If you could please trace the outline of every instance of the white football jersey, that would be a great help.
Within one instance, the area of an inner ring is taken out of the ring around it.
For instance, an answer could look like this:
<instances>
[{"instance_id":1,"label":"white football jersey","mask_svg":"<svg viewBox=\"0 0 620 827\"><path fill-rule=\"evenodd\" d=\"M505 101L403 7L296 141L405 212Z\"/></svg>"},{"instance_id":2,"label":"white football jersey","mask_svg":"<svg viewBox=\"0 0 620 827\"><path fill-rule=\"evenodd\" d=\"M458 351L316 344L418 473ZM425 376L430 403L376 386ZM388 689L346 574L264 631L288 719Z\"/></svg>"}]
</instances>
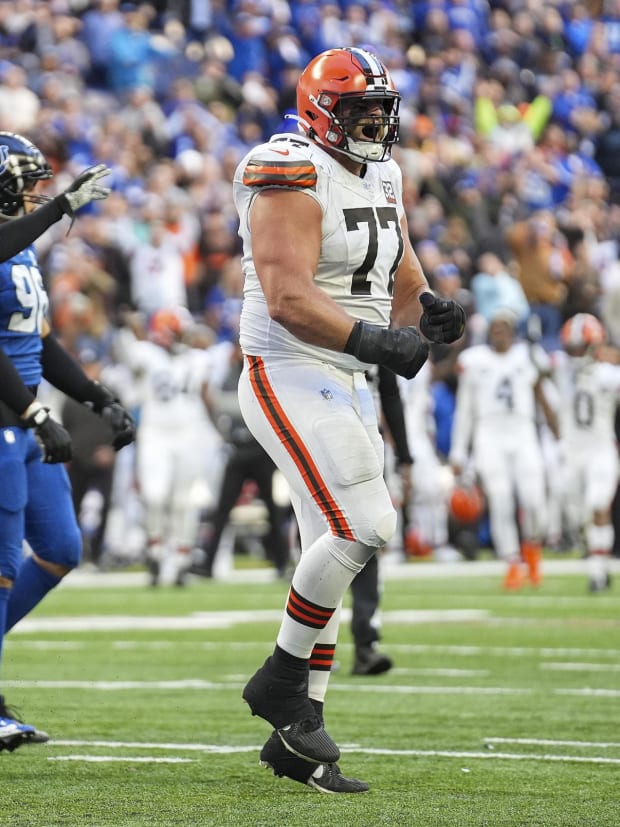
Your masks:
<instances>
[{"instance_id":1,"label":"white football jersey","mask_svg":"<svg viewBox=\"0 0 620 827\"><path fill-rule=\"evenodd\" d=\"M254 199L264 189L281 188L305 193L319 204L323 212L321 253L315 277L316 284L353 317L387 328L391 313L393 277L405 251L399 222L403 214L401 173L395 161L368 164L363 179L355 175L310 140L300 135L276 134L269 142L253 148L239 164L234 177L234 199L240 218L240 235L243 241L244 300L240 328L240 341L245 354L268 356L275 355L302 354L349 369L361 370L367 367L351 356L304 343L270 318L265 299L252 259L252 240L249 228L249 215Z\"/></svg>"},{"instance_id":2,"label":"white football jersey","mask_svg":"<svg viewBox=\"0 0 620 827\"><path fill-rule=\"evenodd\" d=\"M533 390L540 377L539 362L541 357L537 355L535 364L530 351L530 345L524 342L516 342L507 352L499 353L486 344L465 349L458 357L459 381L457 395L457 403L453 428L451 456L454 462L462 463L467 456L470 443L477 438L486 439L506 439L516 435L526 438L536 435L536 404Z\"/></svg>"},{"instance_id":3,"label":"white football jersey","mask_svg":"<svg viewBox=\"0 0 620 827\"><path fill-rule=\"evenodd\" d=\"M194 348L184 348L176 352L171 352L152 342L136 340L130 344L125 353L125 360L140 382L140 427L154 427L170 430L171 436L184 428L208 425L209 421L201 396L202 385L207 379L210 365L207 351Z\"/></svg>"},{"instance_id":4,"label":"white football jersey","mask_svg":"<svg viewBox=\"0 0 620 827\"><path fill-rule=\"evenodd\" d=\"M553 374L561 400L559 412L560 416L560 430L563 440L574 449L584 448L603 443L608 445L615 443L615 413L620 400L620 366L594 360L590 358L573 358L562 352L554 354Z\"/></svg>"}]
</instances>

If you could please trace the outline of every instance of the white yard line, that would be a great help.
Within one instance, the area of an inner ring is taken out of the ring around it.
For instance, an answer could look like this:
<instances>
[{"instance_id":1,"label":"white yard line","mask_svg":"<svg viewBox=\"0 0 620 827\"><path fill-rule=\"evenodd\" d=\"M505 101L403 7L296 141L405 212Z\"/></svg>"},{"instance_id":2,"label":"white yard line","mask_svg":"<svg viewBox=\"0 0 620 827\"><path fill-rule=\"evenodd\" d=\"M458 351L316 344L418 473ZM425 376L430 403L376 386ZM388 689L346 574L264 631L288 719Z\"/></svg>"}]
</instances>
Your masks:
<instances>
[{"instance_id":1,"label":"white yard line","mask_svg":"<svg viewBox=\"0 0 620 827\"><path fill-rule=\"evenodd\" d=\"M433 653L450 654L464 656L477 656L482 655L541 657L578 657L589 656L602 657L606 656L616 658L620 655L620 649L592 648L569 648L561 647L553 648L488 646L458 645L412 644L396 644L390 644L390 649L410 653Z\"/></svg>"},{"instance_id":2,"label":"white yard line","mask_svg":"<svg viewBox=\"0 0 620 827\"><path fill-rule=\"evenodd\" d=\"M193 751L217 754L251 753L261 749L260 745L241 746L185 743L151 742L92 740L53 739L47 742L46 748L52 746L72 746L101 747L115 749L121 748L172 751Z\"/></svg>"},{"instance_id":3,"label":"white yard line","mask_svg":"<svg viewBox=\"0 0 620 827\"><path fill-rule=\"evenodd\" d=\"M392 652L420 654L456 655L466 657L474 656L525 657L535 658L592 657L600 658L605 657L616 659L620 658L620 649L574 648L473 646L388 643L387 647ZM221 641L209 641L133 640L118 639L109 641L99 641L98 646L108 645L113 648L123 650L158 650L188 648L195 650L220 650L223 645ZM10 635L5 642L6 647L20 647L47 650L69 649L76 650L91 648L91 642L84 640L69 641L59 640L28 640ZM254 650L260 647L268 648L269 644L258 641L226 641L225 645L227 649ZM338 650L351 650L354 644L347 642L338 643ZM606 664L587 664L588 668L599 666L607 668ZM619 668L618 664L610 664L611 671L615 671ZM553 669L555 664L551 663L544 668ZM561 664L558 669L565 668ZM459 670L465 672L470 670Z\"/></svg>"},{"instance_id":4,"label":"white yard line","mask_svg":"<svg viewBox=\"0 0 620 827\"><path fill-rule=\"evenodd\" d=\"M37 632L82 632L105 631L160 630L187 630L228 629L240 624L279 623L282 616L282 609L264 610L195 612L186 616L97 615L38 617L27 617L20 621L12 631L12 635ZM488 618L488 612L481 610L466 610L423 610L385 611L382 615L386 622L418 624L423 623L450 623L479 622ZM346 623L350 622L351 613L350 608L342 611L342 621Z\"/></svg>"},{"instance_id":5,"label":"white yard line","mask_svg":"<svg viewBox=\"0 0 620 827\"><path fill-rule=\"evenodd\" d=\"M67 680L54 681L50 680L32 681L9 680L3 681L3 686L14 688L60 689L92 690L97 691L166 690L210 690L219 691L238 690L243 688L244 681L213 682L200 679L180 679L167 681L89 681ZM468 695L491 696L530 695L545 692L545 688L513 687L498 686L490 687L482 686L392 685L384 684L340 683L336 680L330 683L330 691L361 693L367 694L371 693L401 695ZM620 690L614 689L584 687L570 689L552 688L548 690L551 694L603 698L620 698Z\"/></svg>"},{"instance_id":6,"label":"white yard line","mask_svg":"<svg viewBox=\"0 0 620 827\"><path fill-rule=\"evenodd\" d=\"M389 553L380 559L382 579L393 580L456 577L503 577L506 565L500 560L483 560L468 562L441 563L429 562L413 563L402 561L398 553ZM148 582L148 575L143 571L125 571L97 572L79 568L62 581L61 588L141 587L145 587ZM264 583L275 582L275 574L271 568L231 570L221 577L222 582L252 583ZM587 579L585 559L556 560L548 557L543 563L543 573L549 575L580 574ZM610 562L611 572L620 572L620 559L612 558Z\"/></svg>"},{"instance_id":7,"label":"white yard line","mask_svg":"<svg viewBox=\"0 0 620 827\"><path fill-rule=\"evenodd\" d=\"M76 761L92 763L109 763L113 762L134 763L184 764L193 763L193 759L169 757L142 757L120 756L104 756L82 755L66 755L64 756L47 757L51 761Z\"/></svg>"},{"instance_id":8,"label":"white yard line","mask_svg":"<svg viewBox=\"0 0 620 827\"><path fill-rule=\"evenodd\" d=\"M615 663L611 664L598 663L574 662L554 662L546 663L544 662L539 665L541 669L553 671L593 671L620 672L620 664Z\"/></svg>"},{"instance_id":9,"label":"white yard line","mask_svg":"<svg viewBox=\"0 0 620 827\"><path fill-rule=\"evenodd\" d=\"M488 677L490 673L489 670L464 669L452 668L395 668L391 670L391 675L422 675L440 677Z\"/></svg>"},{"instance_id":10,"label":"white yard line","mask_svg":"<svg viewBox=\"0 0 620 827\"><path fill-rule=\"evenodd\" d=\"M439 757L465 759L504 760L527 760L541 762L583 763L620 765L620 759L597 755L589 756L562 754L534 754L488 751L416 750L417 749L397 750L385 748L367 748L357 745L342 748L342 753L349 753L409 757ZM239 746L196 744L152 743L105 741L51 740L45 748L72 746L99 747L111 750L118 749L138 749L203 752L213 754L231 754L260 751L260 746ZM99 756L72 754L72 755L49 757L49 760L100 762L106 761L152 763L188 763L194 759L155 756L143 757ZM585 746L590 742L574 742L530 741L526 739L517 739L516 743L528 743ZM503 742L504 739L489 738L487 742Z\"/></svg>"},{"instance_id":11,"label":"white yard line","mask_svg":"<svg viewBox=\"0 0 620 827\"><path fill-rule=\"evenodd\" d=\"M478 752L435 750L395 750L373 749L360 749L348 750L343 751L360 752L378 755L394 755L418 757L442 757L466 759L495 759L545 761L554 762L608 764L620 765L620 758L611 758L603 756L587 756L540 754L500 753L494 751Z\"/></svg>"},{"instance_id":12,"label":"white yard line","mask_svg":"<svg viewBox=\"0 0 620 827\"><path fill-rule=\"evenodd\" d=\"M524 738L488 737L483 740L487 743L514 744L542 746L570 746L588 748L620 748L620 742L597 742L589 741L567 740Z\"/></svg>"}]
</instances>

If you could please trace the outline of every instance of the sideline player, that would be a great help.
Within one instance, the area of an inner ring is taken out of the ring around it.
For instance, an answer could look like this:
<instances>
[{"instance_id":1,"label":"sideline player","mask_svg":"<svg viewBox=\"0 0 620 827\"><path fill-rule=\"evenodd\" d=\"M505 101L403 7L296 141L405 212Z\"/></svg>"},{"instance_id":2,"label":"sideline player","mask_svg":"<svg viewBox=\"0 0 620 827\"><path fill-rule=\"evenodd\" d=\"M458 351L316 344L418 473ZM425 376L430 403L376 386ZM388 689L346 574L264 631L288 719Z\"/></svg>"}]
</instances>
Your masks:
<instances>
[{"instance_id":1,"label":"sideline player","mask_svg":"<svg viewBox=\"0 0 620 827\"><path fill-rule=\"evenodd\" d=\"M598 592L611 586L609 560L614 540L614 530L611 517L611 507L619 481L619 461L614 426L616 410L620 400L620 352L606 345L606 332L601 322L592 314L578 313L563 324L559 335L564 349L553 354L553 376L559 392L560 429L564 466L561 472L565 482L565 510L571 529L583 532L588 555L587 563L590 591Z\"/></svg>"},{"instance_id":2,"label":"sideline player","mask_svg":"<svg viewBox=\"0 0 620 827\"><path fill-rule=\"evenodd\" d=\"M0 230L0 250L12 256L0 265L0 480L0 651L4 635L80 562L81 540L64 463L71 458L71 440L64 428L50 417L48 410L35 397L42 377L70 397L89 405L109 422L114 433L114 446L117 450L134 439L134 427L131 418L107 388L89 380L82 369L53 336L46 318L48 299L31 241L64 213L73 217L76 211L93 200L105 198L109 191L98 183L109 171L101 164L81 174L67 191L33 213L46 212L42 221L11 220L16 216L36 208L43 198L34 192L38 182L52 177L52 170L38 148L23 136L0 131L0 219L5 223ZM0 695L0 749L13 750L27 741L47 741L47 735L16 719ZM15 250L15 242L3 243L4 231L14 226L24 249ZM22 544L25 538L34 552L23 559Z\"/></svg>"},{"instance_id":3,"label":"sideline player","mask_svg":"<svg viewBox=\"0 0 620 827\"><path fill-rule=\"evenodd\" d=\"M546 497L544 460L536 425L537 403L541 406L554 436L558 436L557 420L543 392L543 379L550 369L543 349L516 339L517 316L510 310L498 309L493 315L488 332L488 343L470 347L458 355L459 379L449 461L456 476L460 476L468 464L471 449L473 464L483 486L488 506L491 533L496 553L508 565L503 585L508 591L520 588L529 579L535 586L541 582L541 543L545 533Z\"/></svg>"},{"instance_id":4,"label":"sideline player","mask_svg":"<svg viewBox=\"0 0 620 827\"><path fill-rule=\"evenodd\" d=\"M336 763L341 752L324 728L323 705L335 651L342 598L356 574L393 535L398 520L383 475L384 449L373 400L363 371L377 363L411 379L428 358L428 341L453 342L464 333L465 311L456 302L434 298L410 242L402 200L402 175L390 152L399 135L399 93L378 57L357 47L324 51L310 62L299 77L297 95L299 135L278 134L245 155L234 175L234 192L243 243L244 297L239 336L246 361L239 385L240 405L247 424L287 479L300 532L302 553L293 578L274 652L244 687L243 696L253 713L267 720L274 730L260 757L277 774L298 779L323 792L363 792L369 785L341 774Z\"/></svg>"},{"instance_id":5,"label":"sideline player","mask_svg":"<svg viewBox=\"0 0 620 827\"><path fill-rule=\"evenodd\" d=\"M156 310L147 323L148 339L135 339L128 329L121 338L120 355L137 381L139 413L136 465L136 475L141 499L144 505L147 541L146 560L152 586L173 583L182 584L191 562L190 554L197 540L201 506L213 499L207 483L207 457L216 449L219 439L208 418L204 395L209 369L209 350L188 345L194 321L189 311L183 307Z\"/></svg>"}]
</instances>

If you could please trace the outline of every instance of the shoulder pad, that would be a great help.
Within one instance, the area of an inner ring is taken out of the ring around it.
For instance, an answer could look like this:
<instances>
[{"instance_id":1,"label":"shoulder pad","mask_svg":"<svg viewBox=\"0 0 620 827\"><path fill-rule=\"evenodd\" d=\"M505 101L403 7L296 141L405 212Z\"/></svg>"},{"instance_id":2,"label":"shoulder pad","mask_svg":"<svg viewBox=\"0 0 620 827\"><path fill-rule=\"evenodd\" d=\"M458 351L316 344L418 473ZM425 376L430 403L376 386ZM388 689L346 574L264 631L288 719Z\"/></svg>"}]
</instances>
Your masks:
<instances>
[{"instance_id":1,"label":"shoulder pad","mask_svg":"<svg viewBox=\"0 0 620 827\"><path fill-rule=\"evenodd\" d=\"M245 186L254 187L283 187L297 189L315 189L317 182L317 172L315 166L308 156L307 146L293 140L277 140L263 145L255 152L250 155L243 170L242 181Z\"/></svg>"}]
</instances>

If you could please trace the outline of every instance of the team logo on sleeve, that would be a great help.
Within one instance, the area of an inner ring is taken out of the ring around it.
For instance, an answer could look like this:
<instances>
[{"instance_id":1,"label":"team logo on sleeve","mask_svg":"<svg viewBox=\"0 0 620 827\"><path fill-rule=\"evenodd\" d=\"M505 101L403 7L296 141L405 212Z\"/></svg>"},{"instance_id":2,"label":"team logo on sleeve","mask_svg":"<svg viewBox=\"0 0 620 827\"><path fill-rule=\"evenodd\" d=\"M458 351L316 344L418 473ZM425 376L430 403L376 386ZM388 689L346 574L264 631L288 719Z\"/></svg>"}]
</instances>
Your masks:
<instances>
[{"instance_id":1,"label":"team logo on sleeve","mask_svg":"<svg viewBox=\"0 0 620 827\"><path fill-rule=\"evenodd\" d=\"M387 202L393 204L397 203L395 194L393 186L390 181L382 181L382 185L385 197Z\"/></svg>"}]
</instances>

